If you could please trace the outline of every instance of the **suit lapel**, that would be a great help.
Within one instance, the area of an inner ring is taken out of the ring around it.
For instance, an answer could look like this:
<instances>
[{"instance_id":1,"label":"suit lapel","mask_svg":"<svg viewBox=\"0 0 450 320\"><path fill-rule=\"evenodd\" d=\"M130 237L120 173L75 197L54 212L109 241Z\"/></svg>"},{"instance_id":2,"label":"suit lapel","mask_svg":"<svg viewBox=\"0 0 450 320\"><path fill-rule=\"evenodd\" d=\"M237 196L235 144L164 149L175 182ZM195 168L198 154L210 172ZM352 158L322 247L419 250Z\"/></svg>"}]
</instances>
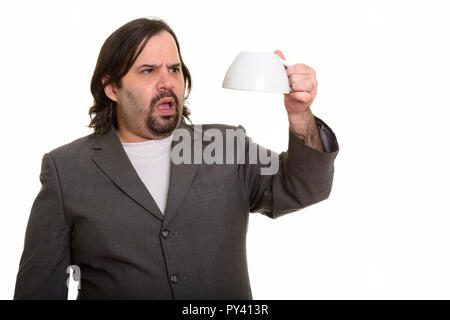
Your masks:
<instances>
[{"instance_id":1,"label":"suit lapel","mask_svg":"<svg viewBox=\"0 0 450 320\"><path fill-rule=\"evenodd\" d=\"M92 159L95 163L116 185L120 189L159 220L163 221L163 216L158 206L137 173L129 159L120 141L114 128L111 128L108 132L95 138L94 144L92 149L94 150Z\"/></svg>"},{"instance_id":2,"label":"suit lapel","mask_svg":"<svg viewBox=\"0 0 450 320\"><path fill-rule=\"evenodd\" d=\"M179 129L189 132L191 152L191 164L175 164L171 160L170 171L170 176L169 191L167 201L166 211L164 215L163 227L166 227L176 214L178 214L178 210L184 199L190 187L200 165L194 163L194 143L202 143L202 133L196 128L180 123ZM172 148L179 142L172 142Z\"/></svg>"}]
</instances>

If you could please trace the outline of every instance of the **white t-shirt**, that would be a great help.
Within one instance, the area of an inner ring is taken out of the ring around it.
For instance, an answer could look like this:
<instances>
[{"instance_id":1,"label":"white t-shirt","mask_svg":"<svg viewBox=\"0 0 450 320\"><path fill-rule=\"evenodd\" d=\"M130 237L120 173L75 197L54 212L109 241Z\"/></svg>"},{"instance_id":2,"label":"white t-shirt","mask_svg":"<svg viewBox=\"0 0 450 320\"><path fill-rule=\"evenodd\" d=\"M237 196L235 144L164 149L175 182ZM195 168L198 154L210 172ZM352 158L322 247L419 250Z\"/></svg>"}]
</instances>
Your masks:
<instances>
[{"instance_id":1,"label":"white t-shirt","mask_svg":"<svg viewBox=\"0 0 450 320\"><path fill-rule=\"evenodd\" d=\"M170 171L170 159L171 145L173 134L166 138L155 140L149 140L144 142L128 143L122 143L123 147L136 171L138 175L150 193L163 214L165 211L169 187Z\"/></svg>"}]
</instances>

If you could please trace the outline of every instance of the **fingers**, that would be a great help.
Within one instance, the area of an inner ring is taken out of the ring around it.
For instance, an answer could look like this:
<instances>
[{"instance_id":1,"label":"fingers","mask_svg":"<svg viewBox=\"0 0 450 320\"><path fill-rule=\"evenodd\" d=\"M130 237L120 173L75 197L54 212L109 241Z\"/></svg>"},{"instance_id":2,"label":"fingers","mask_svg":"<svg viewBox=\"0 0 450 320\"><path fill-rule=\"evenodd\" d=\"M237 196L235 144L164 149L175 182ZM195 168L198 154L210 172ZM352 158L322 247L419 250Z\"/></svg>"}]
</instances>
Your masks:
<instances>
[{"instance_id":1,"label":"fingers","mask_svg":"<svg viewBox=\"0 0 450 320\"><path fill-rule=\"evenodd\" d=\"M292 90L292 92L306 92L311 93L314 97L316 94L318 84L316 79L314 75L308 74L292 74L289 78L289 84Z\"/></svg>"},{"instance_id":2,"label":"fingers","mask_svg":"<svg viewBox=\"0 0 450 320\"><path fill-rule=\"evenodd\" d=\"M280 50L276 50L273 52L281 58L281 59L286 60L286 59L283 54Z\"/></svg>"},{"instance_id":3,"label":"fingers","mask_svg":"<svg viewBox=\"0 0 450 320\"><path fill-rule=\"evenodd\" d=\"M303 91L312 92L316 90L317 86L317 82L315 78L308 74L294 74L289 77L289 83L293 91Z\"/></svg>"},{"instance_id":4,"label":"fingers","mask_svg":"<svg viewBox=\"0 0 450 320\"><path fill-rule=\"evenodd\" d=\"M299 63L286 67L286 72L289 80L289 84L292 90L290 94L291 98L304 103L308 103L314 100L317 92L317 88L318 84L316 78L316 74L315 70L311 67L304 64ZM281 59L286 60L283 54L280 50L276 50L273 52L281 58Z\"/></svg>"},{"instance_id":5,"label":"fingers","mask_svg":"<svg viewBox=\"0 0 450 320\"><path fill-rule=\"evenodd\" d=\"M304 64L298 63L299 64L292 65L288 67L287 68L286 70L288 77L294 74L303 74L303 73L307 74L311 74L315 76L316 72L315 71L312 67L309 66Z\"/></svg>"},{"instance_id":6,"label":"fingers","mask_svg":"<svg viewBox=\"0 0 450 320\"><path fill-rule=\"evenodd\" d=\"M315 94L311 92L292 92L288 95L288 99L292 99L296 101L298 101L304 104L308 104L308 105L314 100L315 96Z\"/></svg>"},{"instance_id":7,"label":"fingers","mask_svg":"<svg viewBox=\"0 0 450 320\"><path fill-rule=\"evenodd\" d=\"M316 79L315 70L312 68L304 64L297 64L290 66L286 69L289 79L289 83L293 93L298 92L305 92L310 93L314 97L315 97L317 89L318 84ZM300 99L303 101L305 99Z\"/></svg>"}]
</instances>

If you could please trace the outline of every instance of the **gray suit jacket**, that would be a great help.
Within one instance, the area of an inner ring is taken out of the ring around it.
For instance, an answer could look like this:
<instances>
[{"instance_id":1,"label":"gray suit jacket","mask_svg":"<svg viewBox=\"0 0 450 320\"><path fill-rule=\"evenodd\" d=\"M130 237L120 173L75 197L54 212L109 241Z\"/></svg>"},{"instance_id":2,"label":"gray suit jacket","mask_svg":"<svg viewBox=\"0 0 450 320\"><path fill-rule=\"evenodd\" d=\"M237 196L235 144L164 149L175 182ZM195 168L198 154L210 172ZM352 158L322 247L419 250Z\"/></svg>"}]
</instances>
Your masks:
<instances>
[{"instance_id":1,"label":"gray suit jacket","mask_svg":"<svg viewBox=\"0 0 450 320\"><path fill-rule=\"evenodd\" d=\"M289 132L289 151L279 154L280 164L276 175L260 175L260 164L171 164L170 182L166 213L163 215L131 164L114 129L96 138L90 135L58 148L44 155L40 177L42 187L33 205L29 219L14 294L14 299L67 299L68 265L77 265L82 273L78 299L252 299L246 260L246 240L249 212L259 212L273 219L328 198L331 189L333 176L333 163L338 151L338 145L332 130L317 117L316 120L326 152L321 153L309 147ZM202 138L192 126L180 125L192 133L192 143ZM204 125L203 129L214 127L223 131L233 127L221 125ZM245 138L246 151L254 145L251 139ZM203 142L203 147L210 142Z\"/></svg>"}]
</instances>

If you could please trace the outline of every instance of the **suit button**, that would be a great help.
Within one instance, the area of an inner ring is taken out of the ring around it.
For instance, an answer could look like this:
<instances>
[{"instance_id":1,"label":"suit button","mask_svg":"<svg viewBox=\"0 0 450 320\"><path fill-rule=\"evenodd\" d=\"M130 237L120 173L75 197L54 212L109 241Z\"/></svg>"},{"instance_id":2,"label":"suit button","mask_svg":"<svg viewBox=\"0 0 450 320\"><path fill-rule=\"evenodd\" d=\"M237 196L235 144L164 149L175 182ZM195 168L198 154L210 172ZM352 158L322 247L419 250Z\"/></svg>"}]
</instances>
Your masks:
<instances>
[{"instance_id":1,"label":"suit button","mask_svg":"<svg viewBox=\"0 0 450 320\"><path fill-rule=\"evenodd\" d=\"M162 230L162 236L165 238L167 238L169 234L169 231L168 230L164 230L163 232Z\"/></svg>"},{"instance_id":2,"label":"suit button","mask_svg":"<svg viewBox=\"0 0 450 320\"><path fill-rule=\"evenodd\" d=\"M174 274L170 276L170 281L175 284L178 283L178 279L179 280L177 275L175 274Z\"/></svg>"}]
</instances>

